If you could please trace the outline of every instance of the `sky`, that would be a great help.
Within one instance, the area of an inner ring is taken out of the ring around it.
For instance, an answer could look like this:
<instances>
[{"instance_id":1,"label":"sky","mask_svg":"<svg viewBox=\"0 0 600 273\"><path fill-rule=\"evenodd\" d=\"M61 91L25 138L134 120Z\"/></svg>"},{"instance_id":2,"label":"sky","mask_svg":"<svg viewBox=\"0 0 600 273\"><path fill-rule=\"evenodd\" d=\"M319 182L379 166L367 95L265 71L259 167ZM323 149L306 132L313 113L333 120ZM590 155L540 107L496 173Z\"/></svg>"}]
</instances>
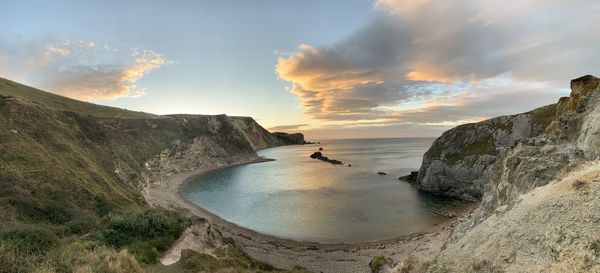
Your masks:
<instances>
[{"instance_id":1,"label":"sky","mask_svg":"<svg viewBox=\"0 0 600 273\"><path fill-rule=\"evenodd\" d=\"M600 2L591 0L506 0L502 1L466 0L305 0L125 1L0 1L0 76L58 94L95 103L160 114L220 114L252 116L265 127L273 131L302 132L310 139L438 136L444 131L460 124L479 121L495 116L522 112L557 101L559 97L569 95L569 79L598 72L600 68L600 36L595 34L600 27Z\"/></svg>"}]
</instances>

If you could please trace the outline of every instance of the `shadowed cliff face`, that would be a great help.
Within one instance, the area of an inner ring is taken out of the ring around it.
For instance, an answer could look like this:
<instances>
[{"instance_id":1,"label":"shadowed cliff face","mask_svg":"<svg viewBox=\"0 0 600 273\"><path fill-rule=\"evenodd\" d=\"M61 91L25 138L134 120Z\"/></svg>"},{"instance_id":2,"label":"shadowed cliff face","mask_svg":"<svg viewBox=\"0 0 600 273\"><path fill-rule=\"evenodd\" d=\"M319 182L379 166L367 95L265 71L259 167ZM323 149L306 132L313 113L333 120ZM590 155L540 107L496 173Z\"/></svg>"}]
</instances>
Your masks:
<instances>
[{"instance_id":1,"label":"shadowed cliff face","mask_svg":"<svg viewBox=\"0 0 600 273\"><path fill-rule=\"evenodd\" d=\"M508 160L515 157L515 149L521 151L519 156L523 156L528 148L516 147L520 144L534 143L543 144L550 142L575 146L573 150L580 148L587 150L586 157L592 157L598 154L590 147L597 147L600 142L597 137L591 137L599 131L595 116L600 114L594 112L598 87L600 80L592 76L585 76L571 81L572 94L568 97L561 98L557 104L549 105L525 113L495 118L481 122L459 126L448 131L438 138L426 153L415 184L418 188L435 193L474 201L482 198L487 184L492 178L494 165L499 159ZM557 159L574 153L566 153L560 148L549 162L561 162L568 159ZM548 164L547 169L557 170L555 164ZM536 179L545 180L554 176L550 174L548 177L540 176ZM529 152L535 154L537 150Z\"/></svg>"},{"instance_id":2,"label":"shadowed cliff face","mask_svg":"<svg viewBox=\"0 0 600 273\"><path fill-rule=\"evenodd\" d=\"M517 142L521 140L542 134L553 117L555 110L555 105L548 105L529 112L515 115L499 117L476 123L461 125L446 132L433 143L431 147L424 155L417 179L414 183L420 189L442 195L460 198L471 201L475 201L481 199L486 184L489 179L492 164Z\"/></svg>"},{"instance_id":3,"label":"shadowed cliff face","mask_svg":"<svg viewBox=\"0 0 600 273\"><path fill-rule=\"evenodd\" d=\"M597 197L600 187L600 96L600 79L588 75L571 81L572 92L569 97L561 98L555 108L554 114L544 116L545 129L528 136L522 133L513 145L502 146L494 145L492 150L498 151L493 161L483 166L484 172L476 179L458 181L461 177L444 169L452 167L447 156L434 160L430 151L423 161L432 162L441 161L442 168L426 164L421 169L425 175L419 177L418 186L442 194L448 193L434 187L427 188L428 183L439 181L450 184L454 192L467 192L476 187L481 190L481 204L473 213L462 218L452 231L443 248L433 257L419 270L412 272L600 272L599 254L598 250L600 234L597 229L600 201ZM445 151L461 143L458 134L471 136L470 132L460 131L465 128L458 127L448 132L437 141L438 148ZM484 129L489 120L478 124L466 125L469 130L488 132ZM468 160L469 154L458 158L457 163ZM442 169L437 173L431 171Z\"/></svg>"}]
</instances>

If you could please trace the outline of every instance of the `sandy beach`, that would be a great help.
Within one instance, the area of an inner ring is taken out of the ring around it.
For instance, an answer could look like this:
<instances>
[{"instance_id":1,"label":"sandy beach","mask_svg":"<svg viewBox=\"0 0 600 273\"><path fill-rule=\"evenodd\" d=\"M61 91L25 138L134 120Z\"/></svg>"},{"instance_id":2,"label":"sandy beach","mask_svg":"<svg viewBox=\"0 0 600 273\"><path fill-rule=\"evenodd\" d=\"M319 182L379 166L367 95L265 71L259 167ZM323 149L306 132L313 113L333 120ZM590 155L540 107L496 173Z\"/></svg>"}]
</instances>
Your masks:
<instances>
[{"instance_id":1,"label":"sandy beach","mask_svg":"<svg viewBox=\"0 0 600 273\"><path fill-rule=\"evenodd\" d=\"M218 230L222 238L230 238L249 255L256 259L273 265L279 268L291 268L296 265L300 265L316 272L369 272L368 263L375 256L384 256L389 257L396 261L402 261L411 255L427 256L440 248L450 229L460 218L453 218L444 223L418 233L385 240L357 243L326 243L295 241L262 234L227 221L192 203L182 195L183 186L193 178L206 172L221 168L226 168L239 165L265 162L273 159L258 157L251 161L213 167L203 168L190 172L184 172L172 175L161 181L155 181L144 188L144 194L148 203L153 207L169 209L179 211L188 215L206 219L206 221L193 227L186 231L173 248L162 259L163 263L172 263L177 261L179 257L179 251L186 248L198 251L203 251L210 248L207 244L205 239L210 232L209 227Z\"/></svg>"}]
</instances>

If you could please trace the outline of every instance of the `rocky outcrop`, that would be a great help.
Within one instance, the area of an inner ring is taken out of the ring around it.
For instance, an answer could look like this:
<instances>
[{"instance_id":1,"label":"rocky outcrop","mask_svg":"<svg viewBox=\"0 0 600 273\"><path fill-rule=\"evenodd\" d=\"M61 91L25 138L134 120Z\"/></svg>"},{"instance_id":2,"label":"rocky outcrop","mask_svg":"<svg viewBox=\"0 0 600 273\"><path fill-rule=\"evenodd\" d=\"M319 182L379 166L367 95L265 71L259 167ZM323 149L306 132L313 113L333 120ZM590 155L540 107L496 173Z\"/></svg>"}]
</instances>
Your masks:
<instances>
[{"instance_id":1,"label":"rocky outcrop","mask_svg":"<svg viewBox=\"0 0 600 273\"><path fill-rule=\"evenodd\" d=\"M239 131L243 132L248 141L255 150L284 145L296 145L307 144L303 134L299 133L287 134L289 133L278 132L270 133L256 122L252 117L229 117L234 125Z\"/></svg>"},{"instance_id":2,"label":"rocky outcrop","mask_svg":"<svg viewBox=\"0 0 600 273\"><path fill-rule=\"evenodd\" d=\"M420 168L433 174L442 173L443 179L438 180L419 174L417 185L425 189L431 189L440 194L455 196L457 192L469 193L475 187L482 193L480 207L465 217L452 231L440 253L427 262L426 271L465 272L470 270L492 272L600 272L600 264L596 261L600 255L600 234L595 227L599 218L600 199L596 198L600 183L599 153L600 149L600 80L592 76L585 76L571 81L572 94L559 100L553 115L544 115L544 131L521 135L514 144L505 146L491 145L489 151L498 150L490 164L482 164L483 173L477 179L458 182L460 176L447 171L443 167L452 167L445 155L440 172L434 172L430 164ZM449 131L451 137L436 141L437 145L444 144L436 148L446 151L460 143L460 136L455 136ZM442 180L439 184L450 183L449 191L423 187L428 182ZM467 150L456 160L466 162L470 156ZM488 121L468 127L477 132ZM474 132L460 131L468 137Z\"/></svg>"},{"instance_id":3,"label":"rocky outcrop","mask_svg":"<svg viewBox=\"0 0 600 273\"><path fill-rule=\"evenodd\" d=\"M589 159L598 157L598 149L600 142L596 136L600 133L600 126L598 119L600 112L598 97L600 80L592 76L585 76L571 81L571 96L561 98L557 104L545 106L526 113L495 118L477 123L462 125L448 131L435 141L431 147L425 154L417 179L413 183L420 189L442 195L456 197L473 201L484 200L482 207L490 209L507 204L510 199L537 186L547 183L565 168L585 158ZM484 198L484 192L491 192L487 187L491 180L494 184L495 195L487 194Z\"/></svg>"},{"instance_id":4,"label":"rocky outcrop","mask_svg":"<svg viewBox=\"0 0 600 273\"><path fill-rule=\"evenodd\" d=\"M309 142L305 141L304 136L303 134L299 133L294 133L290 134L282 132L273 132L275 133L271 133L278 141L280 145L294 145L309 144Z\"/></svg>"},{"instance_id":5,"label":"rocky outcrop","mask_svg":"<svg viewBox=\"0 0 600 273\"><path fill-rule=\"evenodd\" d=\"M195 171L199 169L250 162L258 158L256 151L261 149L278 146L296 144L278 137L270 133L250 117L229 117L225 115L209 116L170 116L186 127L196 128L188 140L176 138L164 149L157 155L145 161L144 184L160 183L167 177L178 173ZM303 139L303 135L298 133L294 139Z\"/></svg>"},{"instance_id":6,"label":"rocky outcrop","mask_svg":"<svg viewBox=\"0 0 600 273\"><path fill-rule=\"evenodd\" d=\"M310 155L310 158L315 159L317 159L323 161L328 162L335 165L342 165L343 163L343 162L338 160L327 158L329 157L324 156L321 152L317 151Z\"/></svg>"},{"instance_id":7,"label":"rocky outcrop","mask_svg":"<svg viewBox=\"0 0 600 273\"><path fill-rule=\"evenodd\" d=\"M410 174L403 176L402 176L398 178L399 180L411 183L417 182L416 181L418 177L418 171L411 171Z\"/></svg>"},{"instance_id":8,"label":"rocky outcrop","mask_svg":"<svg viewBox=\"0 0 600 273\"><path fill-rule=\"evenodd\" d=\"M492 164L518 141L542 134L555 114L555 105L549 105L529 112L515 115L493 118L482 122L462 125L448 131L436 140L425 154L417 178L413 183L420 189L442 195L456 197L473 201L478 200L482 197L485 184L489 181Z\"/></svg>"},{"instance_id":9,"label":"rocky outcrop","mask_svg":"<svg viewBox=\"0 0 600 273\"><path fill-rule=\"evenodd\" d=\"M600 113L600 80L592 76L585 76L571 81L571 87L572 91L570 97L561 98L557 106L557 111L543 134L519 141L513 148L506 152L500 160L492 166L492 170L489 181L482 199L481 209L484 217L500 207L513 205L520 195L528 192L537 187L546 185L556 179L560 178L581 163L590 160L597 159L600 146L598 139L600 124L598 113Z\"/></svg>"}]
</instances>

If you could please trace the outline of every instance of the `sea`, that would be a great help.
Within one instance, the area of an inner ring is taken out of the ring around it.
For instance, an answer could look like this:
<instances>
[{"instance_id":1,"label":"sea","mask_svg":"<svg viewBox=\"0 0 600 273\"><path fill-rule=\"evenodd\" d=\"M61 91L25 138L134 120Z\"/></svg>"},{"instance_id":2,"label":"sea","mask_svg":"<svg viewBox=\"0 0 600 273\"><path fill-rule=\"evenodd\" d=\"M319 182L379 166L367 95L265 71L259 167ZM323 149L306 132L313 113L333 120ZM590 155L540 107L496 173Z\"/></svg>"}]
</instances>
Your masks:
<instances>
[{"instance_id":1,"label":"sea","mask_svg":"<svg viewBox=\"0 0 600 273\"><path fill-rule=\"evenodd\" d=\"M292 240L331 243L354 243L388 239L420 232L441 224L449 219L439 211L460 211L466 204L458 201L439 197L419 191L410 184L397 178L419 169L423 155L433 142L434 138L395 138L391 139L355 139L323 140L318 144L285 146L260 150L257 154L275 161L250 164L215 170L193 178L183 189L184 196L194 203L230 222L261 233ZM342 161L344 165L335 165L308 157L320 148L325 157Z\"/></svg>"}]
</instances>

